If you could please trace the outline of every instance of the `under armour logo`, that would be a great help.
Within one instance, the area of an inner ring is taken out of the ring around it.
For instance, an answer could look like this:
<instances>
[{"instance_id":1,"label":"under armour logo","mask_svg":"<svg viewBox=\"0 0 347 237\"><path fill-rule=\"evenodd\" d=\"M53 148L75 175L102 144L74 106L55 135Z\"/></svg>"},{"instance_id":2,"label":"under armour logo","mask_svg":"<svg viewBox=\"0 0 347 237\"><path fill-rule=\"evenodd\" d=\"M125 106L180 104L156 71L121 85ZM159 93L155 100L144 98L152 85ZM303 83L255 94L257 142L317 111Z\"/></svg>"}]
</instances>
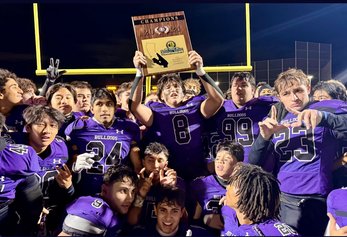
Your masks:
<instances>
[{"instance_id":1,"label":"under armour logo","mask_svg":"<svg viewBox=\"0 0 347 237\"><path fill-rule=\"evenodd\" d=\"M61 159L53 159L53 164L61 164Z\"/></svg>"},{"instance_id":2,"label":"under armour logo","mask_svg":"<svg viewBox=\"0 0 347 237\"><path fill-rule=\"evenodd\" d=\"M120 130L116 129L116 133L118 134L119 133L124 134L124 130Z\"/></svg>"},{"instance_id":3,"label":"under armour logo","mask_svg":"<svg viewBox=\"0 0 347 237\"><path fill-rule=\"evenodd\" d=\"M251 110L252 108L252 106L247 106L249 107L245 107L245 110Z\"/></svg>"},{"instance_id":4,"label":"under armour logo","mask_svg":"<svg viewBox=\"0 0 347 237\"><path fill-rule=\"evenodd\" d=\"M5 180L5 176L1 176L0 179L1 182L4 182Z\"/></svg>"},{"instance_id":5,"label":"under armour logo","mask_svg":"<svg viewBox=\"0 0 347 237\"><path fill-rule=\"evenodd\" d=\"M15 120L15 124L18 124L23 125L23 120L21 121Z\"/></svg>"}]
</instances>

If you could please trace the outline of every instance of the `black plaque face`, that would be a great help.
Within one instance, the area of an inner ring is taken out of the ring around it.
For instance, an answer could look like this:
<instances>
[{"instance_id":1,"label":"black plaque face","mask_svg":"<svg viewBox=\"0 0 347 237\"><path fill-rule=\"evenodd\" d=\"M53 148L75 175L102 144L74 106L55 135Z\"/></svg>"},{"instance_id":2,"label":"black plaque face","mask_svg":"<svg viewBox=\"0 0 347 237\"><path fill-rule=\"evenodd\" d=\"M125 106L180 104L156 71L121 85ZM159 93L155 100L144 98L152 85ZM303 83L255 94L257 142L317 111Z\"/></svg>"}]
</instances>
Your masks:
<instances>
[{"instance_id":1,"label":"black plaque face","mask_svg":"<svg viewBox=\"0 0 347 237\"><path fill-rule=\"evenodd\" d=\"M138 50L142 52L147 58L147 64L144 68L144 76L169 73L190 70L194 69L192 68L188 61L188 52L192 50L191 42L183 10L178 12L166 13L131 17L132 19Z\"/></svg>"}]
</instances>

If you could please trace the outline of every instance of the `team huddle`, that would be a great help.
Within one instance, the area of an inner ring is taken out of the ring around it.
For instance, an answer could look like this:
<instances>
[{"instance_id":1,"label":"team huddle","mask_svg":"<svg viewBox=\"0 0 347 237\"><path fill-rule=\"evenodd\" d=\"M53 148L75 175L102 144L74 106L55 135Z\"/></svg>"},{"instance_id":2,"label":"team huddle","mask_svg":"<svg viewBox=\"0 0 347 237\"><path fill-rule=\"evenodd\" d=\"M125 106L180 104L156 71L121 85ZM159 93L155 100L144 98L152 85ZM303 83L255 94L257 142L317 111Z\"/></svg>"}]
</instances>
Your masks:
<instances>
[{"instance_id":1,"label":"team huddle","mask_svg":"<svg viewBox=\"0 0 347 237\"><path fill-rule=\"evenodd\" d=\"M157 84L158 91L150 93L143 99L143 68L147 63L146 57L137 50L133 59L136 75L134 81L123 83L115 92L104 88L92 88L88 82L55 83L62 74L52 60L47 72L47 79L38 96L36 86L31 80L19 77L6 69L0 69L0 235L49 236L93 235L100 236L252 236L347 235L347 229L347 182L347 91L343 84L333 80L320 82L312 88L310 80L302 70L292 68L279 74L273 88L265 83L258 83L250 72L236 72L230 79L230 89L224 94L209 75L204 70L202 57L195 51L189 51L189 63L196 68L197 79L182 80L178 74L162 75Z\"/></svg>"}]
</instances>

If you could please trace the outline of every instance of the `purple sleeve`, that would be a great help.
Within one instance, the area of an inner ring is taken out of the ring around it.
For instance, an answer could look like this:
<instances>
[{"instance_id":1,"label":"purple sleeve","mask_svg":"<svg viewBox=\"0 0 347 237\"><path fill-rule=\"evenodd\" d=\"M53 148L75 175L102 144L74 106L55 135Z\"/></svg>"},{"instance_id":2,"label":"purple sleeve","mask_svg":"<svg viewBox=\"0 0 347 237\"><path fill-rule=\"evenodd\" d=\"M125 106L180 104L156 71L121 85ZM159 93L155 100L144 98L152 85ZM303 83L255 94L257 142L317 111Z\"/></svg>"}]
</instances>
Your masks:
<instances>
[{"instance_id":1,"label":"purple sleeve","mask_svg":"<svg viewBox=\"0 0 347 237\"><path fill-rule=\"evenodd\" d=\"M347 189L343 188L342 189L338 189L334 190L328 195L327 202L327 211L332 214L335 218L337 223L340 227L345 226L347 226Z\"/></svg>"},{"instance_id":2,"label":"purple sleeve","mask_svg":"<svg viewBox=\"0 0 347 237\"><path fill-rule=\"evenodd\" d=\"M118 221L115 214L110 208L108 204L101 198L88 196L84 196L79 198L72 203L67 207L67 213L69 214L78 216L89 221L98 226L100 226L108 229L116 225Z\"/></svg>"},{"instance_id":3,"label":"purple sleeve","mask_svg":"<svg viewBox=\"0 0 347 237\"><path fill-rule=\"evenodd\" d=\"M224 222L224 226L222 230L221 231L221 236L229 236L235 234L237 234L233 232L238 229L238 221L237 219L235 210L228 206L224 205L221 210L221 214L223 218Z\"/></svg>"},{"instance_id":4,"label":"purple sleeve","mask_svg":"<svg viewBox=\"0 0 347 237\"><path fill-rule=\"evenodd\" d=\"M32 175L40 171L39 161L35 151L30 147L25 145L17 144L8 144L4 150L0 152L0 198L7 199L13 199L15 196L15 190L19 183L26 177Z\"/></svg>"}]
</instances>

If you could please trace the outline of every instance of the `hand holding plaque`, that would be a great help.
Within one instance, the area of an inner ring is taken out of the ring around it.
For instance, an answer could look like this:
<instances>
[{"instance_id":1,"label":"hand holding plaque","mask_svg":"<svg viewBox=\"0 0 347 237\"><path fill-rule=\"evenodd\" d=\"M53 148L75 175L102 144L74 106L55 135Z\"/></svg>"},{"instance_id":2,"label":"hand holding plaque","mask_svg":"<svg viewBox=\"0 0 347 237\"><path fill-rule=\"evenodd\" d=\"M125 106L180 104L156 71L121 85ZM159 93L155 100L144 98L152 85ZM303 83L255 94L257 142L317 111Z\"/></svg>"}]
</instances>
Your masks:
<instances>
[{"instance_id":1,"label":"hand holding plaque","mask_svg":"<svg viewBox=\"0 0 347 237\"><path fill-rule=\"evenodd\" d=\"M144 76L150 75L171 73L193 69L188 60L188 52L192 50L190 39L184 13L185 12L181 11L179 12L166 13L132 17L133 24L138 50L142 52L146 60L146 64L142 62Z\"/></svg>"},{"instance_id":2,"label":"hand holding plaque","mask_svg":"<svg viewBox=\"0 0 347 237\"><path fill-rule=\"evenodd\" d=\"M189 57L188 60L190 65L195 68L196 72L196 73L198 76L202 76L206 73L203 68L203 60L201 56L195 51L191 51L188 53Z\"/></svg>"}]
</instances>

